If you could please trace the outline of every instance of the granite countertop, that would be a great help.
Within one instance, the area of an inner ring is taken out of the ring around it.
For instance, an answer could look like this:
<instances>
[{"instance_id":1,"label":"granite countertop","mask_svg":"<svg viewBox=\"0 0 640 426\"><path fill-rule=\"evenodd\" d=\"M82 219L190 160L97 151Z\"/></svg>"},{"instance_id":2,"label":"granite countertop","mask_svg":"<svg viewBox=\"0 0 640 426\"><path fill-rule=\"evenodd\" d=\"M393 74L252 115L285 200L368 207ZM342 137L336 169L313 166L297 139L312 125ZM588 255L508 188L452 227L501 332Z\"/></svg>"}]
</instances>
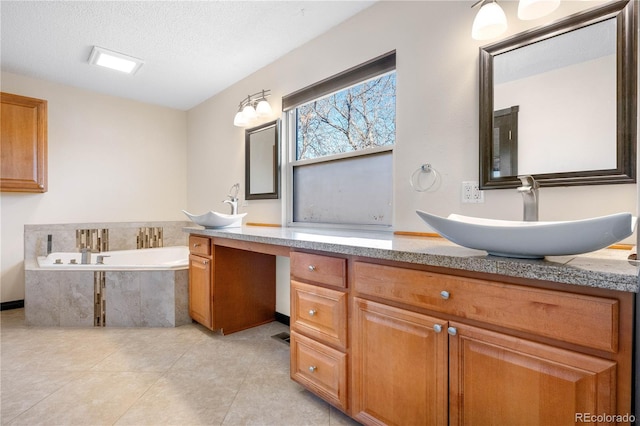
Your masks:
<instances>
[{"instance_id":1,"label":"granite countertop","mask_svg":"<svg viewBox=\"0 0 640 426\"><path fill-rule=\"evenodd\" d=\"M616 249L606 249L582 255L572 256L554 256L539 260L507 258L487 255L484 251L470 249L454 244L443 238L403 236L387 232L354 231L300 228L246 226L234 228L207 229L197 226L184 228L185 232L201 235L334 253L478 272L482 272L514 277L543 280L569 284L631 292L638 292L640 288L639 281L640 262L626 259L632 251Z\"/></svg>"}]
</instances>

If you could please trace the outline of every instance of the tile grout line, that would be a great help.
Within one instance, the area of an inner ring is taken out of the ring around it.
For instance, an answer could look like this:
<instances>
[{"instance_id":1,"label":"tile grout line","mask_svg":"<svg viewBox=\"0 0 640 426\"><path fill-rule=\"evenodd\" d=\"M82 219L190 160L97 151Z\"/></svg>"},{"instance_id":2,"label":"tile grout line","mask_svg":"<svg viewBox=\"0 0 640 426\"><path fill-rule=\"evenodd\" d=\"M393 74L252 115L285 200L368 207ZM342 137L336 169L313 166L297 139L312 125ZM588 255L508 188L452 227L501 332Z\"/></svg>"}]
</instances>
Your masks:
<instances>
[{"instance_id":1,"label":"tile grout line","mask_svg":"<svg viewBox=\"0 0 640 426\"><path fill-rule=\"evenodd\" d=\"M187 352L195 346L197 342L192 342L189 347L185 349L179 357L168 367L162 373L149 387L136 398L132 403L112 424L113 425L117 424L137 403L156 385L164 378L166 378L168 374L176 364L179 360L183 358Z\"/></svg>"},{"instance_id":2,"label":"tile grout line","mask_svg":"<svg viewBox=\"0 0 640 426\"><path fill-rule=\"evenodd\" d=\"M225 415L220 424L220 426L223 426L225 423L238 396L238 395L247 381L247 377L249 376L250 366L246 366L245 373L243 379L242 377L242 382L241 382L236 390L233 398L229 404L227 409Z\"/></svg>"}]
</instances>

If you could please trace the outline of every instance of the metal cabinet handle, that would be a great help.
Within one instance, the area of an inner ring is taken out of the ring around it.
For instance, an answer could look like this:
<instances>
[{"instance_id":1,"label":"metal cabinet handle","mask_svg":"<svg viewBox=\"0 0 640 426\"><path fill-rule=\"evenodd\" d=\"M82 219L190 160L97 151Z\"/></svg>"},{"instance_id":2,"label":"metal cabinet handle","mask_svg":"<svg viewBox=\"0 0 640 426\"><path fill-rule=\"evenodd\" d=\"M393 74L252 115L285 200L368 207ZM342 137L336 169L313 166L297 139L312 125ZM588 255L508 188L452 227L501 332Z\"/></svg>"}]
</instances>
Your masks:
<instances>
[{"instance_id":1,"label":"metal cabinet handle","mask_svg":"<svg viewBox=\"0 0 640 426\"><path fill-rule=\"evenodd\" d=\"M453 336L457 335L457 329L454 327L448 327L447 331L449 335Z\"/></svg>"},{"instance_id":2,"label":"metal cabinet handle","mask_svg":"<svg viewBox=\"0 0 640 426\"><path fill-rule=\"evenodd\" d=\"M309 310L308 314L311 316L315 316L317 312L316 310L312 309L310 310Z\"/></svg>"},{"instance_id":3,"label":"metal cabinet handle","mask_svg":"<svg viewBox=\"0 0 640 426\"><path fill-rule=\"evenodd\" d=\"M309 366L308 370L312 373L314 373L317 369L317 367L315 366Z\"/></svg>"},{"instance_id":4,"label":"metal cabinet handle","mask_svg":"<svg viewBox=\"0 0 640 426\"><path fill-rule=\"evenodd\" d=\"M195 248L199 247L202 245L199 243L194 243L193 246Z\"/></svg>"},{"instance_id":5,"label":"metal cabinet handle","mask_svg":"<svg viewBox=\"0 0 640 426\"><path fill-rule=\"evenodd\" d=\"M312 272L316 271L316 267L313 265L309 265L308 268L309 271Z\"/></svg>"},{"instance_id":6,"label":"metal cabinet handle","mask_svg":"<svg viewBox=\"0 0 640 426\"><path fill-rule=\"evenodd\" d=\"M442 326L439 324L434 324L433 328L436 333L440 333L442 330Z\"/></svg>"},{"instance_id":7,"label":"metal cabinet handle","mask_svg":"<svg viewBox=\"0 0 640 426\"><path fill-rule=\"evenodd\" d=\"M442 299L447 300L450 298L450 293L447 291L444 290L440 292Z\"/></svg>"},{"instance_id":8,"label":"metal cabinet handle","mask_svg":"<svg viewBox=\"0 0 640 426\"><path fill-rule=\"evenodd\" d=\"M209 261L208 260L204 260L201 262L205 265L208 265Z\"/></svg>"}]
</instances>

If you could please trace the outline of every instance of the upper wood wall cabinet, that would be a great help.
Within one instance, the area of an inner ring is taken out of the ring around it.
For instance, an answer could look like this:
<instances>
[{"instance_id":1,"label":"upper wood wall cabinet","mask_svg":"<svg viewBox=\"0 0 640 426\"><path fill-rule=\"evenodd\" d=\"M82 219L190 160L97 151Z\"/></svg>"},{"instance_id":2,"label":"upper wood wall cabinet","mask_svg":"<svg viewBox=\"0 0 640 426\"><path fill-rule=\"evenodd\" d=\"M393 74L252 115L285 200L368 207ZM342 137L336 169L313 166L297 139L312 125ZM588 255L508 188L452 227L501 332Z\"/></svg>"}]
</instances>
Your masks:
<instances>
[{"instance_id":1,"label":"upper wood wall cabinet","mask_svg":"<svg viewBox=\"0 0 640 426\"><path fill-rule=\"evenodd\" d=\"M47 101L6 93L0 93L1 97L0 138L0 151L1 155L0 172L0 190L8 192L47 192Z\"/></svg>"}]
</instances>

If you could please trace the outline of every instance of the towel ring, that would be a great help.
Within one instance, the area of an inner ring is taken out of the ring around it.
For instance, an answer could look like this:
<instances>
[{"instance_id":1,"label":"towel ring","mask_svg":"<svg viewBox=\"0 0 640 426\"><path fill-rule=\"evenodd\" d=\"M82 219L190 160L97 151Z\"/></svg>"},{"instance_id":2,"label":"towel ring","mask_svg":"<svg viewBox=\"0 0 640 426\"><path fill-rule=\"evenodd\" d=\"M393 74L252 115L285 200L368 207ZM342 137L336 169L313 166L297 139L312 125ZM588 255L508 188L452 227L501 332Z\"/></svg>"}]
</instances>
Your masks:
<instances>
[{"instance_id":1,"label":"towel ring","mask_svg":"<svg viewBox=\"0 0 640 426\"><path fill-rule=\"evenodd\" d=\"M410 178L410 184L413 189L418 192L426 192L434 186L438 179L438 174L436 170L429 163L425 163L413 172ZM421 174L423 173L429 175L433 174L433 180L429 185L425 187L421 186L419 180Z\"/></svg>"}]
</instances>

